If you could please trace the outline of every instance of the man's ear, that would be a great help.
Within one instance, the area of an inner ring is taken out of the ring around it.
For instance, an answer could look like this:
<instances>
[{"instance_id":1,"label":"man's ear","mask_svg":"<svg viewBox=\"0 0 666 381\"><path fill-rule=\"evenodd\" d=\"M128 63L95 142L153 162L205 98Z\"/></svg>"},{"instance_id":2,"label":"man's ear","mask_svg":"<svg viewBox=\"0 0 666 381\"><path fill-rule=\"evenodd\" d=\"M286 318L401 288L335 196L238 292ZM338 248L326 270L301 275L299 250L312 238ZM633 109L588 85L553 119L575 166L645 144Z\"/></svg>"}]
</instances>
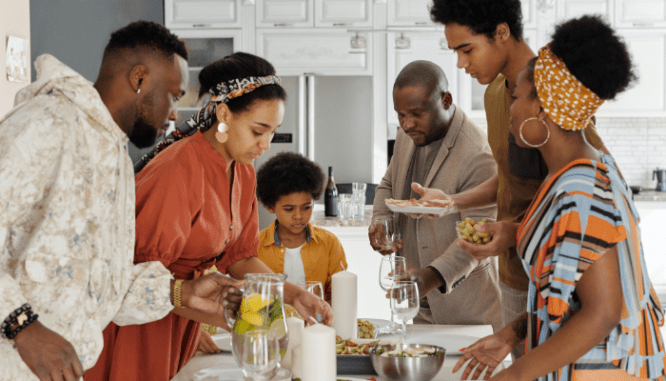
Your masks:
<instances>
[{"instance_id":1,"label":"man's ear","mask_svg":"<svg viewBox=\"0 0 666 381\"><path fill-rule=\"evenodd\" d=\"M129 77L130 85L133 92L139 92L146 76L148 75L148 68L144 65L140 64L133 67L130 72Z\"/></svg>"},{"instance_id":2,"label":"man's ear","mask_svg":"<svg viewBox=\"0 0 666 381\"><path fill-rule=\"evenodd\" d=\"M496 26L495 35L494 37L496 41L500 42L504 42L508 40L511 36L511 32L509 27L507 23L506 22L502 22Z\"/></svg>"},{"instance_id":3,"label":"man's ear","mask_svg":"<svg viewBox=\"0 0 666 381\"><path fill-rule=\"evenodd\" d=\"M266 207L267 210L272 214L276 214L275 207Z\"/></svg>"},{"instance_id":4,"label":"man's ear","mask_svg":"<svg viewBox=\"0 0 666 381\"><path fill-rule=\"evenodd\" d=\"M447 91L442 93L442 99L441 97L442 104L445 110L448 110L451 106L453 102L451 93Z\"/></svg>"}]
</instances>

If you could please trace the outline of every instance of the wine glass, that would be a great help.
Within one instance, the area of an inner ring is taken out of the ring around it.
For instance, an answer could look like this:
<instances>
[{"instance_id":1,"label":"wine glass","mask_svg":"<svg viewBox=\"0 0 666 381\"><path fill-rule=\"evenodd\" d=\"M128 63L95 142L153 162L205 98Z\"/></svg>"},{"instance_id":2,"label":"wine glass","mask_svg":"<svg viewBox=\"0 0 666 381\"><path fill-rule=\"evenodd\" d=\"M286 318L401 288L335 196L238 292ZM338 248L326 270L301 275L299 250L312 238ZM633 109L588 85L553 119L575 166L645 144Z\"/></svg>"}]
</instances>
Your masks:
<instances>
[{"instance_id":1,"label":"wine glass","mask_svg":"<svg viewBox=\"0 0 666 381\"><path fill-rule=\"evenodd\" d=\"M244 377L249 378L254 381L266 381L270 379L274 376L280 358L279 351L279 344L275 332L263 329L255 329L257 330L247 331L244 336L242 355L242 370Z\"/></svg>"},{"instance_id":2,"label":"wine glass","mask_svg":"<svg viewBox=\"0 0 666 381\"><path fill-rule=\"evenodd\" d=\"M417 283L412 281L396 281L391 287L389 292L392 312L396 319L402 323L402 345L405 341L406 331L406 322L416 317L419 311L419 295Z\"/></svg>"},{"instance_id":3,"label":"wine glass","mask_svg":"<svg viewBox=\"0 0 666 381\"><path fill-rule=\"evenodd\" d=\"M299 286L319 297L320 299L324 299L324 292L323 287L321 282L317 281L300 281L296 284Z\"/></svg>"},{"instance_id":4,"label":"wine glass","mask_svg":"<svg viewBox=\"0 0 666 381\"><path fill-rule=\"evenodd\" d=\"M375 245L383 247L385 250L394 248L393 247L397 244L401 237L400 232L393 220L393 216L375 216L372 221L371 225L374 229L373 241Z\"/></svg>"},{"instance_id":5,"label":"wine glass","mask_svg":"<svg viewBox=\"0 0 666 381\"><path fill-rule=\"evenodd\" d=\"M407 274L406 265L406 258L393 254L382 257L380 265L379 278L380 287L384 290L388 292L391 288L394 282ZM395 324L394 319L393 310L391 313L391 320L388 326L378 328L378 333L384 333L391 334L399 332L399 327Z\"/></svg>"}]
</instances>

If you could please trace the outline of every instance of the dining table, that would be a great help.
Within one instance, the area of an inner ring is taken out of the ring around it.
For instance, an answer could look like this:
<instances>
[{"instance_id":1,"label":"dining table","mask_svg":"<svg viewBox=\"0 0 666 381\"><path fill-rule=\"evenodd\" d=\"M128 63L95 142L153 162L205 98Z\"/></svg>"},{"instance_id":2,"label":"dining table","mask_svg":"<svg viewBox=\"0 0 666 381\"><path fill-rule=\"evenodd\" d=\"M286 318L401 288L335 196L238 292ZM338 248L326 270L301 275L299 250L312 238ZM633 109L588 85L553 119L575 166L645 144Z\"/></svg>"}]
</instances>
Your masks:
<instances>
[{"instance_id":1,"label":"dining table","mask_svg":"<svg viewBox=\"0 0 666 381\"><path fill-rule=\"evenodd\" d=\"M461 380L464 367L455 373L451 371L461 356L459 349L473 343L478 339L493 333L491 325L448 325L426 324L407 324L406 329L406 343L437 345L446 349L445 360L439 372L431 381L456 381ZM229 350L231 346L225 341L230 341L230 334L225 332L216 334L213 338L221 349L222 353L210 354L197 353L175 376L171 381L210 381L227 380L231 378L216 376L216 369L225 371L238 368L233 356ZM347 377L356 380L365 380L373 376L377 381L382 381L378 375L366 373L364 374L350 374L338 375L341 380ZM378 340L400 343L402 334L378 335ZM510 357L508 357L496 368L495 373L510 365Z\"/></svg>"}]
</instances>

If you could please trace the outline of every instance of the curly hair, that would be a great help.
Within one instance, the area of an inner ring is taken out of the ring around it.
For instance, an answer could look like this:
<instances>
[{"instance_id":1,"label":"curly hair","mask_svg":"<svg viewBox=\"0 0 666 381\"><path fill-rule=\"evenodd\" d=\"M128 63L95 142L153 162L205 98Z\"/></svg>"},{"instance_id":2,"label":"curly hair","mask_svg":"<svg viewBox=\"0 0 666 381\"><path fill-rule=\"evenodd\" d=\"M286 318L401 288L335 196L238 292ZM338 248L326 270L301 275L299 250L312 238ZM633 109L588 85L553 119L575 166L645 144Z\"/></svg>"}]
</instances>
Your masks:
<instances>
[{"instance_id":1,"label":"curly hair","mask_svg":"<svg viewBox=\"0 0 666 381\"><path fill-rule=\"evenodd\" d=\"M617 94L625 90L637 79L627 46L608 24L598 16L584 16L577 19L569 20L557 26L553 34L550 49L566 65L568 70L583 84L601 98L607 100L614 99ZM534 69L536 57L528 62L526 69L527 78L534 86ZM536 89L534 88L531 95L536 99Z\"/></svg>"},{"instance_id":2,"label":"curly hair","mask_svg":"<svg viewBox=\"0 0 666 381\"><path fill-rule=\"evenodd\" d=\"M172 58L173 54L177 54L187 60L188 54L184 42L178 39L178 37L163 26L153 22L145 21L136 21L116 31L112 34L109 42L104 51L105 56L112 54L118 51L126 49L139 50L149 50L160 53L166 58Z\"/></svg>"},{"instance_id":3,"label":"curly hair","mask_svg":"<svg viewBox=\"0 0 666 381\"><path fill-rule=\"evenodd\" d=\"M201 98L220 82L253 76L257 77L275 75L276 72L272 64L263 58L247 53L241 52L237 52L211 63L202 69L198 77L200 85L199 98ZM239 97L229 100L226 104L231 112L237 114L248 110L251 104L257 100L268 100L279 99L285 101L287 97L286 92L282 86L275 84L258 87L253 91Z\"/></svg>"},{"instance_id":4,"label":"curly hair","mask_svg":"<svg viewBox=\"0 0 666 381\"><path fill-rule=\"evenodd\" d=\"M319 199L324 189L324 174L320 167L315 163L307 158L299 154L291 152L281 152L276 155L263 164L257 171L257 188L256 193L259 200L262 204L268 208L274 208L280 197L289 195L295 193L306 192L311 194L314 200Z\"/></svg>"},{"instance_id":5,"label":"curly hair","mask_svg":"<svg viewBox=\"0 0 666 381\"><path fill-rule=\"evenodd\" d=\"M522 13L521 4L520 0L434 0L430 8L431 19L435 22L445 25L453 23L468 27L476 34L485 34L489 39L493 39L495 35L497 25L504 22L508 25L511 35L518 41L522 40L523 36Z\"/></svg>"}]
</instances>

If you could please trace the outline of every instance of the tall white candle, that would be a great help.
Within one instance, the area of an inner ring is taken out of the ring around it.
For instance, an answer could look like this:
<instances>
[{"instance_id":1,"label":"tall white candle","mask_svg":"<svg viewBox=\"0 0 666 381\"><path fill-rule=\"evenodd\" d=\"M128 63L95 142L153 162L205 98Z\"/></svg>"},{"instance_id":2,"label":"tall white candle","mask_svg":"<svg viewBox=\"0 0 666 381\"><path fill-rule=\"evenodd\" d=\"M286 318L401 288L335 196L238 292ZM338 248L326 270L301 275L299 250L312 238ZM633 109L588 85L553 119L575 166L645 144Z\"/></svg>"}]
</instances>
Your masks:
<instances>
[{"instance_id":1,"label":"tall white candle","mask_svg":"<svg viewBox=\"0 0 666 381\"><path fill-rule=\"evenodd\" d=\"M335 318L333 325L337 335L345 339L357 339L357 275L347 271L342 271L332 275L331 285L332 293L332 308Z\"/></svg>"},{"instance_id":2,"label":"tall white candle","mask_svg":"<svg viewBox=\"0 0 666 381\"><path fill-rule=\"evenodd\" d=\"M288 345L285 356L281 362L281 367L292 370L292 374L297 372L300 376L300 370L296 371L292 369L297 365L294 356L293 352L294 348L300 345L302 338L302 332L304 328L304 322L302 319L295 317L288 317L286 320L288 331Z\"/></svg>"},{"instance_id":3,"label":"tall white candle","mask_svg":"<svg viewBox=\"0 0 666 381\"><path fill-rule=\"evenodd\" d=\"M302 381L335 381L337 373L335 330L322 324L316 324L303 329L303 335L300 347L302 358Z\"/></svg>"}]
</instances>

